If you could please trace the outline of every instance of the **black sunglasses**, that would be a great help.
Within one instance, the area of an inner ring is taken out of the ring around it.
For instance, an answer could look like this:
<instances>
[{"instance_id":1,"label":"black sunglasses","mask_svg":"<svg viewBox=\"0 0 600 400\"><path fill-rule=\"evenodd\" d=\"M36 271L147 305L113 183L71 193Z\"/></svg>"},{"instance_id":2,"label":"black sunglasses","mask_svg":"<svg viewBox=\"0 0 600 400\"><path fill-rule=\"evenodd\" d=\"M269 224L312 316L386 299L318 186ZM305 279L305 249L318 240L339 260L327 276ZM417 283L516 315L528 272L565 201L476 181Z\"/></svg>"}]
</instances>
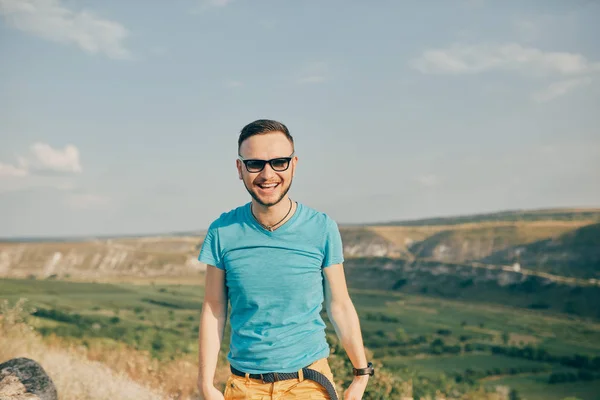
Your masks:
<instances>
[{"instance_id":1,"label":"black sunglasses","mask_svg":"<svg viewBox=\"0 0 600 400\"><path fill-rule=\"evenodd\" d=\"M281 157L268 160L252 159L244 159L239 155L238 159L243 162L248 172L253 173L257 173L262 171L267 163L268 163L274 171L281 172L286 171L289 167L291 159L293 158L295 153L294 152L288 157Z\"/></svg>"}]
</instances>

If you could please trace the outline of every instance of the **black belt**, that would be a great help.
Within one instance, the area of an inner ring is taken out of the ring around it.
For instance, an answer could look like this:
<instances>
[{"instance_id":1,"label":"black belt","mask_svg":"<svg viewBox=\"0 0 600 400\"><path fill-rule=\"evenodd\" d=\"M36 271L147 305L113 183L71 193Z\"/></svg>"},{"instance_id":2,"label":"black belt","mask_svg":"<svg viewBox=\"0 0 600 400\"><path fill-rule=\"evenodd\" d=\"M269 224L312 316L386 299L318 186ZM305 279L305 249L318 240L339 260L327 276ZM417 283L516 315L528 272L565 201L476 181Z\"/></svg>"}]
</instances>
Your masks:
<instances>
[{"instance_id":1,"label":"black belt","mask_svg":"<svg viewBox=\"0 0 600 400\"><path fill-rule=\"evenodd\" d=\"M304 378L314 381L324 387L327 391L331 400L338 400L337 394L333 385L326 376L312 369L306 367L302 369ZM249 377L253 379L259 379L263 381L263 383L271 383L291 379L299 379L299 372L283 373L271 372L273 373L255 374L249 374ZM242 377L245 377L245 373L236 369L232 366L230 366L231 372L235 375Z\"/></svg>"}]
</instances>

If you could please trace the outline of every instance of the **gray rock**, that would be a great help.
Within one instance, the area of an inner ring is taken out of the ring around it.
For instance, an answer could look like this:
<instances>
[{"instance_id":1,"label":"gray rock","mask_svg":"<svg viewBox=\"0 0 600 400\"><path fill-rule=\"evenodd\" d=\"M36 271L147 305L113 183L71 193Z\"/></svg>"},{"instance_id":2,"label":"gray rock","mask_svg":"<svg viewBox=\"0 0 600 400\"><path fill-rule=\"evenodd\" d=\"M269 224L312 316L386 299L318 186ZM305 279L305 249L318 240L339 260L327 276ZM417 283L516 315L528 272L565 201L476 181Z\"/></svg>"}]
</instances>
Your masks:
<instances>
[{"instance_id":1,"label":"gray rock","mask_svg":"<svg viewBox=\"0 0 600 400\"><path fill-rule=\"evenodd\" d=\"M57 392L53 382L40 365L36 361L26 358L15 358L0 364L0 400L58 400Z\"/></svg>"}]
</instances>

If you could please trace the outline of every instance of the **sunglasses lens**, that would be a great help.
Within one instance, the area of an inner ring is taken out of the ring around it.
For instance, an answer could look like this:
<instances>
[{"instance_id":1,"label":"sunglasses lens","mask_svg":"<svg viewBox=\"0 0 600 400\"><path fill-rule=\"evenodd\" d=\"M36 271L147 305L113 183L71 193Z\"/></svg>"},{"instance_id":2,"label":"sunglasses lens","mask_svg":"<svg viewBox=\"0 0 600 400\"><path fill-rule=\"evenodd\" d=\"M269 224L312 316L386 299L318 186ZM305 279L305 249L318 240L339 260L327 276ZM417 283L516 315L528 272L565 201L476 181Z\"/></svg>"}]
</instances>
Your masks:
<instances>
[{"instance_id":1,"label":"sunglasses lens","mask_svg":"<svg viewBox=\"0 0 600 400\"><path fill-rule=\"evenodd\" d=\"M246 161L246 166L249 172L257 172L261 171L264 167L265 163L265 161L259 160L250 160Z\"/></svg>"},{"instance_id":2,"label":"sunglasses lens","mask_svg":"<svg viewBox=\"0 0 600 400\"><path fill-rule=\"evenodd\" d=\"M271 165L274 170L279 171L283 171L287 169L289 163L289 159L285 158L279 158L281 159L276 159L272 160Z\"/></svg>"}]
</instances>

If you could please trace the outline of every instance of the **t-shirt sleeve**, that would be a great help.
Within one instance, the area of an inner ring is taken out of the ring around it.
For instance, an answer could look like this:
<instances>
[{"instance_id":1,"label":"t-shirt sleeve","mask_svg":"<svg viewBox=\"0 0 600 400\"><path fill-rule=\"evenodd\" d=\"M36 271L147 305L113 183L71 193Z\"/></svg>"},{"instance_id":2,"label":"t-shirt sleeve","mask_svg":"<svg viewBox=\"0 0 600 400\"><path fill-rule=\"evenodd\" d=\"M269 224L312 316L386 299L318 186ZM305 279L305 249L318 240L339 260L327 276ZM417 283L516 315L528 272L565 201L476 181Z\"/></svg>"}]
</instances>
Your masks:
<instances>
[{"instance_id":1,"label":"t-shirt sleeve","mask_svg":"<svg viewBox=\"0 0 600 400\"><path fill-rule=\"evenodd\" d=\"M199 261L216 267L223 270L226 269L222 261L221 248L220 244L219 237L218 227L215 221L209 228L201 248L198 258Z\"/></svg>"},{"instance_id":2,"label":"t-shirt sleeve","mask_svg":"<svg viewBox=\"0 0 600 400\"><path fill-rule=\"evenodd\" d=\"M338 226L334 220L328 217L326 218L326 230L324 248L323 268L333 265L343 263L344 259L343 254L343 248L341 236Z\"/></svg>"}]
</instances>

